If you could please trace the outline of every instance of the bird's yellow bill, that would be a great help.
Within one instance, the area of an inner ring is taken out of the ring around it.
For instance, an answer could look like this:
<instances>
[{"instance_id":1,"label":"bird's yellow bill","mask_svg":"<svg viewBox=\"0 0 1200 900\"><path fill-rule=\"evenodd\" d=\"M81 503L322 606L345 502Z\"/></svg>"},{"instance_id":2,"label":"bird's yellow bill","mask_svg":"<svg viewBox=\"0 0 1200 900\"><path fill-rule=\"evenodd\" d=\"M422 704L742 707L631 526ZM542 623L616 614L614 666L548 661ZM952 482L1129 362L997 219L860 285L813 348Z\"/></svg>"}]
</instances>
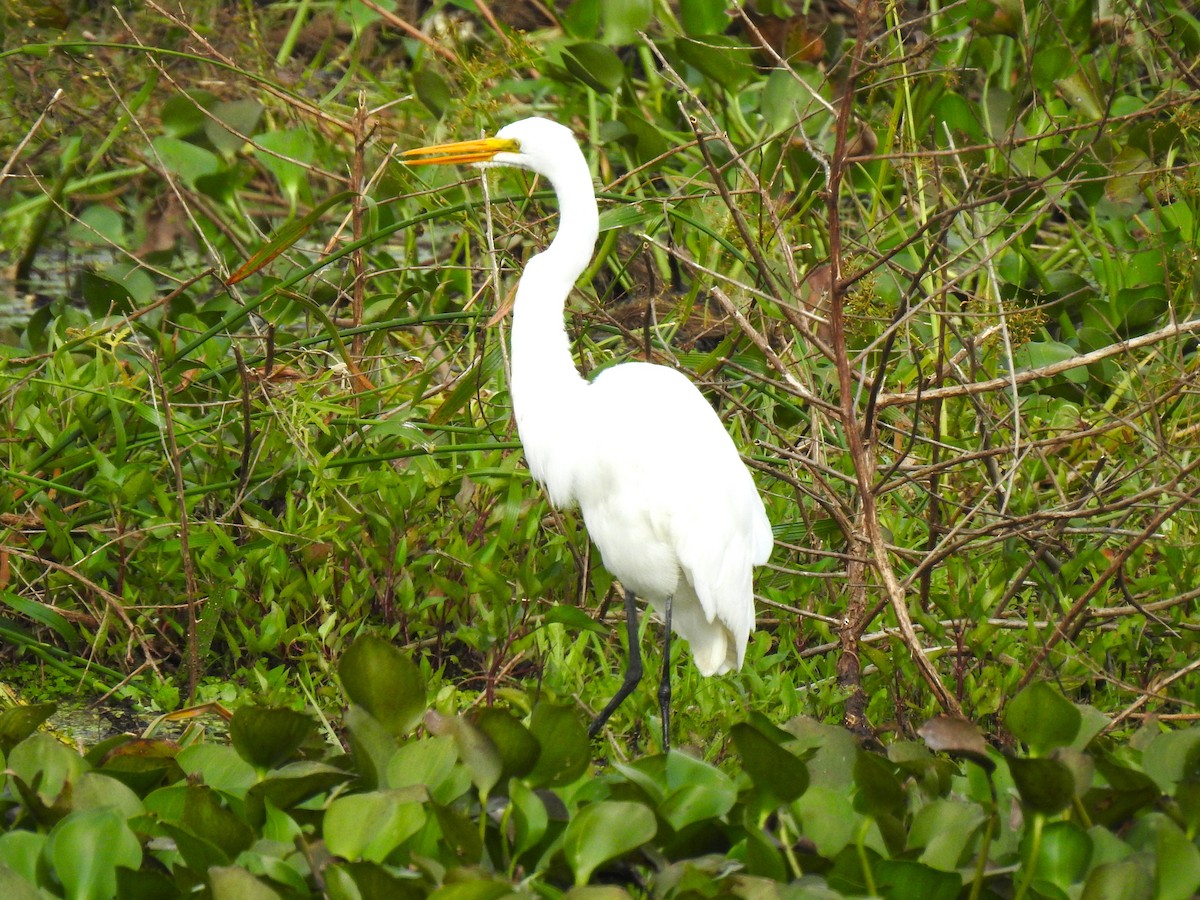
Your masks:
<instances>
[{"instance_id":1,"label":"bird's yellow bill","mask_svg":"<svg viewBox=\"0 0 1200 900\"><path fill-rule=\"evenodd\" d=\"M445 164L462 164L491 161L499 152L515 152L520 149L517 140L491 137L480 139L434 145L405 151L401 155L405 164L410 165Z\"/></svg>"}]
</instances>

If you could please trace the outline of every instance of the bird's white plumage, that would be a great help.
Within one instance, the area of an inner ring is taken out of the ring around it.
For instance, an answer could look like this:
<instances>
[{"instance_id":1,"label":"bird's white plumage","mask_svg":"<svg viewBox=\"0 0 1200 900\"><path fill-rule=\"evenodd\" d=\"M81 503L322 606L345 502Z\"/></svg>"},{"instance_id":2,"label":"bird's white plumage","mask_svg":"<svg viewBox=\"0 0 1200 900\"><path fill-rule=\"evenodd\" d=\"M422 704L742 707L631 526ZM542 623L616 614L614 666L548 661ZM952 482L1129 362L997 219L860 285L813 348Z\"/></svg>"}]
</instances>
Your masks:
<instances>
[{"instance_id":1,"label":"bird's white plumage","mask_svg":"<svg viewBox=\"0 0 1200 900\"><path fill-rule=\"evenodd\" d=\"M515 300L512 342L512 396L519 434L532 472L557 507L577 504L607 568L623 585L659 609L672 597L672 629L689 643L697 667L705 676L740 668L754 619L752 568L768 558L773 538L761 499L732 440L712 408L688 378L668 367L643 363L624 363L605 369L589 384L576 370L563 320L564 304L573 285L590 260L599 228L595 197L587 164L570 130L547 119L532 118L507 125L495 137L516 142L519 150L496 153L488 164L518 166L545 176L555 189L560 209L560 227L551 245L527 263Z\"/></svg>"}]
</instances>

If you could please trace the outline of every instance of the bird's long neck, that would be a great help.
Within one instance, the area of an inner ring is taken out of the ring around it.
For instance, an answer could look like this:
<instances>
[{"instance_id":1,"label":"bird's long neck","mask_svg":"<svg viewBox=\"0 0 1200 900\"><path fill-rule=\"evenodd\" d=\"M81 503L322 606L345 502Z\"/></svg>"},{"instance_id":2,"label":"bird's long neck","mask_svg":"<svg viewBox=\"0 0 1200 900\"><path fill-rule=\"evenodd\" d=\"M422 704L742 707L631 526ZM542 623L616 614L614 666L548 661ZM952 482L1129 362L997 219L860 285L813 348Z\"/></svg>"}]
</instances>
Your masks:
<instances>
[{"instance_id":1,"label":"bird's long neck","mask_svg":"<svg viewBox=\"0 0 1200 900\"><path fill-rule=\"evenodd\" d=\"M581 152L563 160L560 171L550 178L556 192L560 216L558 232L549 247L528 261L517 289L512 330L511 385L514 408L522 437L528 451L531 437L536 437L535 417L557 415L573 393L587 385L575 366L563 318L569 292L591 259L598 232L598 213L591 177Z\"/></svg>"}]
</instances>

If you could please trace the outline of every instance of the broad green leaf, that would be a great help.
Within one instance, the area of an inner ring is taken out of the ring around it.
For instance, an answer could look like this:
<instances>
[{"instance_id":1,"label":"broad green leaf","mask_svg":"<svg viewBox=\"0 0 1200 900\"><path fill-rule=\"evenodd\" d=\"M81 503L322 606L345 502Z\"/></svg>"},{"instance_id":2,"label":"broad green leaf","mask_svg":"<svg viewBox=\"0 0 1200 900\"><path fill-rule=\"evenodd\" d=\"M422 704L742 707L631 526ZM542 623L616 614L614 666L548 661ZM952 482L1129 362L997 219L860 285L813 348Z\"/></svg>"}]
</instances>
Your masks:
<instances>
[{"instance_id":1,"label":"broad green leaf","mask_svg":"<svg viewBox=\"0 0 1200 900\"><path fill-rule=\"evenodd\" d=\"M577 712L573 707L540 702L534 709L531 718L530 731L537 740L541 749L537 762L527 779L530 784L543 787L560 787L571 783L583 775L589 762L591 749L586 730Z\"/></svg>"},{"instance_id":2,"label":"broad green leaf","mask_svg":"<svg viewBox=\"0 0 1200 900\"><path fill-rule=\"evenodd\" d=\"M730 23L726 0L680 0L679 9L681 23L686 33L692 37L696 37L723 33Z\"/></svg>"},{"instance_id":3,"label":"broad green leaf","mask_svg":"<svg viewBox=\"0 0 1200 900\"><path fill-rule=\"evenodd\" d=\"M316 724L309 716L291 709L246 705L236 710L230 723L230 739L235 749L247 762L261 769L277 767L294 754L304 742L315 730Z\"/></svg>"},{"instance_id":4,"label":"broad green leaf","mask_svg":"<svg viewBox=\"0 0 1200 900\"><path fill-rule=\"evenodd\" d=\"M596 91L603 93L610 93L618 87L624 78L624 67L619 57L609 48L601 44L592 42L581 42L570 46L564 50L562 57L563 66L575 77Z\"/></svg>"},{"instance_id":5,"label":"broad green leaf","mask_svg":"<svg viewBox=\"0 0 1200 900\"><path fill-rule=\"evenodd\" d=\"M237 866L213 866L207 872L213 900L277 900L281 895L245 869Z\"/></svg>"},{"instance_id":6,"label":"broad green leaf","mask_svg":"<svg viewBox=\"0 0 1200 900\"><path fill-rule=\"evenodd\" d=\"M881 860L872 867L875 879L882 895L892 900L956 900L963 886L962 877L956 872L941 871L915 861L905 860Z\"/></svg>"},{"instance_id":7,"label":"broad green leaf","mask_svg":"<svg viewBox=\"0 0 1200 900\"><path fill-rule=\"evenodd\" d=\"M443 803L450 803L456 797L438 797L438 790L451 776L458 758L454 740L449 734L409 742L399 748L390 759L387 769L387 783L392 789L416 785L424 785L433 797Z\"/></svg>"},{"instance_id":8,"label":"broad green leaf","mask_svg":"<svg viewBox=\"0 0 1200 900\"><path fill-rule=\"evenodd\" d=\"M77 811L99 808L111 808L118 811L125 820L141 814L145 811L142 802L134 792L122 782L105 774L94 772L84 772L75 781L71 795L72 808Z\"/></svg>"},{"instance_id":9,"label":"broad green leaf","mask_svg":"<svg viewBox=\"0 0 1200 900\"><path fill-rule=\"evenodd\" d=\"M1079 900L1150 900L1154 895L1154 883L1144 868L1135 861L1129 860L1101 865L1090 872Z\"/></svg>"},{"instance_id":10,"label":"broad green leaf","mask_svg":"<svg viewBox=\"0 0 1200 900\"><path fill-rule=\"evenodd\" d=\"M1009 769L1024 805L1030 810L1050 815L1060 812L1070 804L1075 794L1075 785L1070 769L1060 761L1052 759L1006 757Z\"/></svg>"},{"instance_id":11,"label":"broad green leaf","mask_svg":"<svg viewBox=\"0 0 1200 900\"><path fill-rule=\"evenodd\" d=\"M909 849L921 849L920 861L934 868L949 871L957 869L978 828L986 821L987 815L979 805L948 799L937 799L921 808L914 817L908 834L907 845Z\"/></svg>"},{"instance_id":12,"label":"broad green leaf","mask_svg":"<svg viewBox=\"0 0 1200 900\"><path fill-rule=\"evenodd\" d=\"M512 819L514 831L513 846L513 853L516 858L537 844L545 834L548 826L549 820L545 805L540 797L520 780L514 779L509 782L509 798L512 805Z\"/></svg>"},{"instance_id":13,"label":"broad green leaf","mask_svg":"<svg viewBox=\"0 0 1200 900\"><path fill-rule=\"evenodd\" d=\"M294 128L288 130L267 132L256 137L254 155L265 168L272 173L288 198L293 212L302 198L308 194L309 170L306 164L311 163L314 157L315 147L311 133L306 128Z\"/></svg>"},{"instance_id":14,"label":"broad green leaf","mask_svg":"<svg viewBox=\"0 0 1200 900\"><path fill-rule=\"evenodd\" d=\"M611 45L625 45L639 41L638 32L646 30L650 23L652 14L652 0L621 0L621 2L601 2L600 13L604 39Z\"/></svg>"},{"instance_id":15,"label":"broad green leaf","mask_svg":"<svg viewBox=\"0 0 1200 900\"><path fill-rule=\"evenodd\" d=\"M905 797L894 764L878 754L860 751L854 767L854 772L857 789L854 802L855 808L874 817L888 815L899 817L904 815Z\"/></svg>"},{"instance_id":16,"label":"broad green leaf","mask_svg":"<svg viewBox=\"0 0 1200 900\"><path fill-rule=\"evenodd\" d=\"M1033 682L1008 702L1004 714L1004 723L1014 737L1026 744L1035 755L1041 755L1056 747L1067 746L1072 743L1080 727L1081 717L1079 711L1055 689L1045 682Z\"/></svg>"},{"instance_id":17,"label":"broad green leaf","mask_svg":"<svg viewBox=\"0 0 1200 900\"><path fill-rule=\"evenodd\" d=\"M657 831L654 814L645 806L639 803L626 801L604 801L586 806L577 813L568 824L563 839L563 853L575 875L575 885L587 884L595 870L601 865L634 850L653 838Z\"/></svg>"},{"instance_id":18,"label":"broad green leaf","mask_svg":"<svg viewBox=\"0 0 1200 900\"><path fill-rule=\"evenodd\" d=\"M677 831L697 822L720 818L732 809L737 799L737 791L732 779L721 770L673 749L667 754L666 774L670 792L657 809L658 814Z\"/></svg>"},{"instance_id":19,"label":"broad green leaf","mask_svg":"<svg viewBox=\"0 0 1200 900\"><path fill-rule=\"evenodd\" d=\"M401 791L380 791L339 797L330 804L323 819L323 831L329 852L348 860L364 860L381 864L392 851L421 829L425 822L426 814L422 804L415 799L412 789Z\"/></svg>"},{"instance_id":20,"label":"broad green leaf","mask_svg":"<svg viewBox=\"0 0 1200 900\"><path fill-rule=\"evenodd\" d=\"M809 783L809 776L804 762L749 723L739 723L734 725L731 731L735 747L742 758L744 768L756 789L785 803L792 801L803 794Z\"/></svg>"},{"instance_id":21,"label":"broad green leaf","mask_svg":"<svg viewBox=\"0 0 1200 900\"><path fill-rule=\"evenodd\" d=\"M506 710L496 707L482 709L474 718L473 725L488 737L500 755L502 763L502 778L525 776L532 770L540 754L540 745L527 728Z\"/></svg>"},{"instance_id":22,"label":"broad green leaf","mask_svg":"<svg viewBox=\"0 0 1200 900\"><path fill-rule=\"evenodd\" d=\"M257 781L255 769L233 747L217 744L197 743L179 751L175 759L182 771L209 786L231 796L244 797L246 793Z\"/></svg>"},{"instance_id":23,"label":"broad green leaf","mask_svg":"<svg viewBox=\"0 0 1200 900\"><path fill-rule=\"evenodd\" d=\"M58 704L51 702L38 704L13 706L0 712L0 752L7 753L16 745L34 733L40 725L54 713ZM0 598L6 596L9 591L0 592Z\"/></svg>"},{"instance_id":24,"label":"broad green leaf","mask_svg":"<svg viewBox=\"0 0 1200 900\"><path fill-rule=\"evenodd\" d=\"M249 137L255 133L263 111L262 105L255 100L234 100L218 102L209 109L213 116L206 119L204 128L206 136L215 148L227 157L234 155L245 145Z\"/></svg>"},{"instance_id":25,"label":"broad green leaf","mask_svg":"<svg viewBox=\"0 0 1200 900\"><path fill-rule=\"evenodd\" d=\"M338 667L339 674L346 692L353 702L362 707L395 736L410 732L418 723L426 705L426 691L424 681L415 664L390 643L373 635L363 635L358 638L343 655Z\"/></svg>"},{"instance_id":26,"label":"broad green leaf","mask_svg":"<svg viewBox=\"0 0 1200 900\"><path fill-rule=\"evenodd\" d=\"M132 869L141 868L142 850L138 840L116 809L102 808L73 813L61 821L50 833L47 850L57 875L69 897L85 900L106 900L116 894L116 868L120 866Z\"/></svg>"},{"instance_id":27,"label":"broad green leaf","mask_svg":"<svg viewBox=\"0 0 1200 900\"><path fill-rule=\"evenodd\" d=\"M36 884L38 880L38 867L47 839L46 834L25 830L11 830L0 834L0 865L15 873L30 884Z\"/></svg>"},{"instance_id":28,"label":"broad green leaf","mask_svg":"<svg viewBox=\"0 0 1200 900\"><path fill-rule=\"evenodd\" d=\"M231 860L252 845L255 839L254 831L235 811L225 806L220 795L210 788L200 785L187 785L183 812L178 824L190 834L207 842L218 848Z\"/></svg>"},{"instance_id":29,"label":"broad green leaf","mask_svg":"<svg viewBox=\"0 0 1200 900\"><path fill-rule=\"evenodd\" d=\"M1022 845L1022 857L1026 865L1034 865L1034 877L1040 880L1048 881L1063 890L1082 880L1090 865L1092 854L1092 842L1088 833L1074 823L1063 821L1048 823L1043 830L1036 860L1028 859L1029 847ZM1031 832L1026 832L1026 845Z\"/></svg>"},{"instance_id":30,"label":"broad green leaf","mask_svg":"<svg viewBox=\"0 0 1200 900\"><path fill-rule=\"evenodd\" d=\"M77 752L65 746L48 734L37 732L15 746L8 755L8 770L12 776L20 781L24 787L34 792L47 805L53 804L70 782L75 780L87 770L87 764Z\"/></svg>"},{"instance_id":31,"label":"broad green leaf","mask_svg":"<svg viewBox=\"0 0 1200 900\"><path fill-rule=\"evenodd\" d=\"M1183 833L1175 822L1162 813L1151 813L1137 821L1127 838L1129 844L1138 849L1152 853L1155 861L1155 874L1154 883L1156 900L1187 900L1196 896L1200 889L1200 851L1189 837Z\"/></svg>"},{"instance_id":32,"label":"broad green leaf","mask_svg":"<svg viewBox=\"0 0 1200 900\"><path fill-rule=\"evenodd\" d=\"M13 870L0 863L0 895L7 900L43 900L44 895L34 886L35 882L25 878Z\"/></svg>"},{"instance_id":33,"label":"broad green leaf","mask_svg":"<svg viewBox=\"0 0 1200 900\"><path fill-rule=\"evenodd\" d=\"M413 75L413 86L419 100L437 119L441 119L453 103L453 97L449 86L444 78L432 68L427 66L419 69Z\"/></svg>"},{"instance_id":34,"label":"broad green leaf","mask_svg":"<svg viewBox=\"0 0 1200 900\"><path fill-rule=\"evenodd\" d=\"M208 150L186 141L167 136L160 136L153 140L152 147L163 166L168 172L178 177L190 187L195 187L198 179L202 177L216 174L221 168L221 161L215 154Z\"/></svg>"}]
</instances>

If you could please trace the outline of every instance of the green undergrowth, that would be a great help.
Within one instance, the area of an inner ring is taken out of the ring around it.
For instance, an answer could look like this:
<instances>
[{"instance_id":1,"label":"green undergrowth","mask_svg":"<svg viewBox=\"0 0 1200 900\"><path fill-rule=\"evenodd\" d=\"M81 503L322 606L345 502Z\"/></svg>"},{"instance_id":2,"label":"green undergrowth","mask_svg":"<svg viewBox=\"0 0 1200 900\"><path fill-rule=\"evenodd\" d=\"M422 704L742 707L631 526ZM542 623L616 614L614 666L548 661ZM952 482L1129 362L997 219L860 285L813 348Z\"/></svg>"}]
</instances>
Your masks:
<instances>
[{"instance_id":1,"label":"green undergrowth","mask_svg":"<svg viewBox=\"0 0 1200 900\"><path fill-rule=\"evenodd\" d=\"M779 727L760 716L724 721L711 740L716 762L705 762L689 747L598 765L578 711L545 697L530 708L501 702L464 715L440 713L415 663L385 640L366 635L346 650L338 669L350 706L335 724L286 707L243 705L231 717L228 743L186 734L180 742L119 735L80 753L37 729L50 707L20 707L0 714L4 793L0 797L0 893L7 898L282 898L716 897L1053 898L1186 899L1200 888L1200 728L1169 732L1147 725L1123 743L1103 735L1108 719L1093 708L1072 704L1042 681L1013 698L1004 720L1011 745L997 750L963 720L934 719L920 730L925 743L900 739L881 750L863 748L847 730L799 717Z\"/></svg>"}]
</instances>

